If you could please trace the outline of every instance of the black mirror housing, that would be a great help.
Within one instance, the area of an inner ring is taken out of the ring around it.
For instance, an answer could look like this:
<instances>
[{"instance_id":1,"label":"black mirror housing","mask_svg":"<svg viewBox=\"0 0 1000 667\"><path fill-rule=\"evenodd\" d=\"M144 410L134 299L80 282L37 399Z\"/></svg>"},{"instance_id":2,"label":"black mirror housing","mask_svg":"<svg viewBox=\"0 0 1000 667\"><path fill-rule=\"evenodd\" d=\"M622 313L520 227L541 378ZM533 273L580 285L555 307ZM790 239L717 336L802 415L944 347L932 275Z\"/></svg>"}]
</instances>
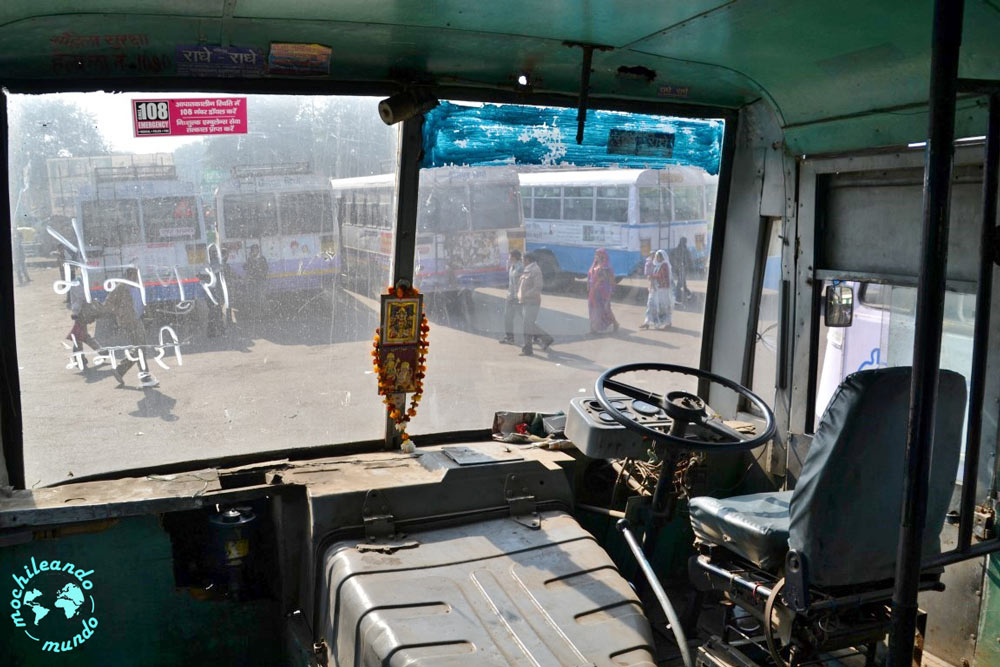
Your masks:
<instances>
[{"instance_id":1,"label":"black mirror housing","mask_svg":"<svg viewBox=\"0 0 1000 667\"><path fill-rule=\"evenodd\" d=\"M825 325L830 328L850 327L853 321L854 292L852 287L844 284L828 285L825 291L825 304L824 315Z\"/></svg>"}]
</instances>

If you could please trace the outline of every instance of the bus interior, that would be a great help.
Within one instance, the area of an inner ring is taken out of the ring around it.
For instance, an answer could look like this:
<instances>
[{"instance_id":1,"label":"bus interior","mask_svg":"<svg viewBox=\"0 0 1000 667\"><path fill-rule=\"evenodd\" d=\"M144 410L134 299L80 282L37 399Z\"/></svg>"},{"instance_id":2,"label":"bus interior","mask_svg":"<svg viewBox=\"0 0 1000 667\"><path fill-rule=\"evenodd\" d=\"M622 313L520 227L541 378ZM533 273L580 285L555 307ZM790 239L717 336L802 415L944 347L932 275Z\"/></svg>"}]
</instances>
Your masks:
<instances>
[{"instance_id":1,"label":"bus interior","mask_svg":"<svg viewBox=\"0 0 1000 667\"><path fill-rule=\"evenodd\" d=\"M836 665L1000 665L1000 535L997 530L1000 378L997 205L1000 158L1000 8L994 0L808 1L402 3L218 0L187 2L43 0L0 5L0 164L5 169L0 279L0 665L675 665L713 667Z\"/></svg>"}]
</instances>

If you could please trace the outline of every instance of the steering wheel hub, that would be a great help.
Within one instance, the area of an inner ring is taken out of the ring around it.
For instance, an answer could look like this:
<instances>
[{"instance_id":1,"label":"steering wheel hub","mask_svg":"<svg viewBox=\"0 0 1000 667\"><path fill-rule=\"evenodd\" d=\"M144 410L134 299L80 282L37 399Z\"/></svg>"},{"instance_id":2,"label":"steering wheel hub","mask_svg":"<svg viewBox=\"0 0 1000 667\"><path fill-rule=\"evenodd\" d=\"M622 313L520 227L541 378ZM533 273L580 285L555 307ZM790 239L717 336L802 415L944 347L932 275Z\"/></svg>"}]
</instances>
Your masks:
<instances>
[{"instance_id":1,"label":"steering wheel hub","mask_svg":"<svg viewBox=\"0 0 1000 667\"><path fill-rule=\"evenodd\" d=\"M682 391L674 391L667 394L664 406L665 411L672 419L685 421L689 423L696 422L707 416L707 404L696 395Z\"/></svg>"}]
</instances>

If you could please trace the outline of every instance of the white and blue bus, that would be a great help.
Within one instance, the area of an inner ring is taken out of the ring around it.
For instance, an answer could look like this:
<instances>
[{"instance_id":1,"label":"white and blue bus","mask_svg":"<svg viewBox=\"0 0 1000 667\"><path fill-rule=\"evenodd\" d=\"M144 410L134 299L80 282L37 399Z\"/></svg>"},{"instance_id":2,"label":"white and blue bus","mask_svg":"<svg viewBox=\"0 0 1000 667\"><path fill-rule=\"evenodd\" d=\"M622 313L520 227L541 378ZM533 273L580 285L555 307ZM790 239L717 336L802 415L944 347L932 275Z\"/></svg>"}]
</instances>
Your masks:
<instances>
[{"instance_id":1,"label":"white and blue bus","mask_svg":"<svg viewBox=\"0 0 1000 667\"><path fill-rule=\"evenodd\" d=\"M645 258L656 249L672 249L685 237L698 271L707 266L718 179L698 167L674 166L663 170L634 169L561 170L519 173L524 211L526 247L538 256L540 266L547 277L563 274L580 277L587 273L597 248L606 248L616 277L620 278L641 273Z\"/></svg>"},{"instance_id":2,"label":"white and blue bus","mask_svg":"<svg viewBox=\"0 0 1000 667\"><path fill-rule=\"evenodd\" d=\"M82 188L76 202L78 238L67 239L74 245L83 243L82 259L86 264L90 296L101 302L106 296L105 279L122 277L125 267L133 266L139 269L147 305L170 309L204 296L198 274L208 265L206 231L203 206L192 183L177 180L174 167L170 165L96 168L92 184Z\"/></svg>"},{"instance_id":3,"label":"white and blue bus","mask_svg":"<svg viewBox=\"0 0 1000 667\"><path fill-rule=\"evenodd\" d=\"M509 167L445 168L421 170L415 261L414 285L426 293L455 293L480 287L499 287L507 284L507 257L510 250L524 250L524 233L517 173ZM391 174L331 180L335 211L342 238L342 259L346 283L359 291L378 294L388 281L393 242L392 220L394 215L395 177Z\"/></svg>"},{"instance_id":4,"label":"white and blue bus","mask_svg":"<svg viewBox=\"0 0 1000 667\"><path fill-rule=\"evenodd\" d=\"M242 276L251 246L257 245L268 262L267 288L271 292L286 292L319 289L332 282L339 271L337 252L338 240L328 179L313 173L306 163L283 164L233 167L231 179L220 184L216 194L217 226L221 246L229 251L229 261L237 276Z\"/></svg>"}]
</instances>

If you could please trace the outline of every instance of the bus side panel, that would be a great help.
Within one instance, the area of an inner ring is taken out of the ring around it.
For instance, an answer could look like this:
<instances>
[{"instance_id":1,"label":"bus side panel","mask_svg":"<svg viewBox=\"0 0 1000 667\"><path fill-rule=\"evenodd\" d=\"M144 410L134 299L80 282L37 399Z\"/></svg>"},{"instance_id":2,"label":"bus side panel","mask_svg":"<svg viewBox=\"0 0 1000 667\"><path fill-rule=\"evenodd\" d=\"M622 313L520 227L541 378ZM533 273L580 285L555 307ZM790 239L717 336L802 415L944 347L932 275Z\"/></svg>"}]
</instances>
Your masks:
<instances>
[{"instance_id":1,"label":"bus side panel","mask_svg":"<svg viewBox=\"0 0 1000 667\"><path fill-rule=\"evenodd\" d=\"M324 278L333 276L336 271L334 264L320 255L322 244L319 234L301 234L293 236L289 235L276 239L268 239L267 247L276 249L273 255L264 252L269 262L268 289L273 292L319 289L323 286Z\"/></svg>"},{"instance_id":2,"label":"bus side panel","mask_svg":"<svg viewBox=\"0 0 1000 667\"><path fill-rule=\"evenodd\" d=\"M503 231L485 231L430 235L419 237L417 247L417 257L416 286L425 292L448 291L481 287L501 287L506 285L507 275L505 263L508 250L508 242Z\"/></svg>"}]
</instances>

